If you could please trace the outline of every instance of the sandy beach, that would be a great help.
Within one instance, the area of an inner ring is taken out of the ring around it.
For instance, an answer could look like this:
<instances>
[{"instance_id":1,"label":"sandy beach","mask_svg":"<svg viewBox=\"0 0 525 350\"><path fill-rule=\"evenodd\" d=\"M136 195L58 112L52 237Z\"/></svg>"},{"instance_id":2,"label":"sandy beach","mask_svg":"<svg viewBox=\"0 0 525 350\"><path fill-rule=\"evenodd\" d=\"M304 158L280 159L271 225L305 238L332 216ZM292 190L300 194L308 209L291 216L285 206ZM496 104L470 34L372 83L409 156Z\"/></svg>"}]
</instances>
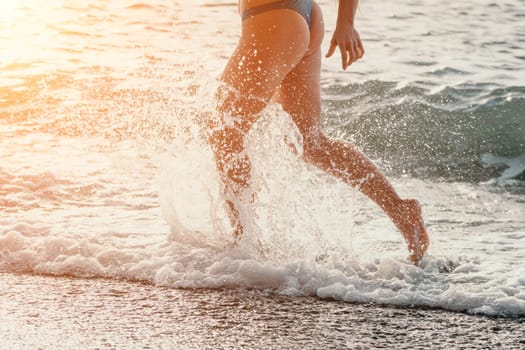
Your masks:
<instances>
[{"instance_id":1,"label":"sandy beach","mask_svg":"<svg viewBox=\"0 0 525 350\"><path fill-rule=\"evenodd\" d=\"M2 291L0 321L0 330L2 334L2 347L12 349L299 349L519 349L525 348L525 318L508 319L494 318L421 308L380 306L372 304L356 304L325 300L309 297L289 297L276 295L269 291L250 290L171 289L141 283L100 279L82 279L9 274L1 274Z\"/></svg>"}]
</instances>

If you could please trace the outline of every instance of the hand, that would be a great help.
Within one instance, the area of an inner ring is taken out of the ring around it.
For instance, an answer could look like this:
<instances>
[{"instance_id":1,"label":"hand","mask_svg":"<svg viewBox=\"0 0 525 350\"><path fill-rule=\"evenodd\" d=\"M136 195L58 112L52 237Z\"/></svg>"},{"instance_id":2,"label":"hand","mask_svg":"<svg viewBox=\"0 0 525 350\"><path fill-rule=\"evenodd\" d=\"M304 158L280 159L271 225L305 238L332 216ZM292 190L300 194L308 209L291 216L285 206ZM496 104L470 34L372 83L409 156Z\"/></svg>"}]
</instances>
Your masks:
<instances>
[{"instance_id":1,"label":"hand","mask_svg":"<svg viewBox=\"0 0 525 350\"><path fill-rule=\"evenodd\" d=\"M352 25L348 24L344 25L337 25L331 40L329 49L326 55L327 58L333 55L336 47L339 47L341 53L342 65L343 70L359 59L363 57L364 53L364 49L359 34Z\"/></svg>"}]
</instances>

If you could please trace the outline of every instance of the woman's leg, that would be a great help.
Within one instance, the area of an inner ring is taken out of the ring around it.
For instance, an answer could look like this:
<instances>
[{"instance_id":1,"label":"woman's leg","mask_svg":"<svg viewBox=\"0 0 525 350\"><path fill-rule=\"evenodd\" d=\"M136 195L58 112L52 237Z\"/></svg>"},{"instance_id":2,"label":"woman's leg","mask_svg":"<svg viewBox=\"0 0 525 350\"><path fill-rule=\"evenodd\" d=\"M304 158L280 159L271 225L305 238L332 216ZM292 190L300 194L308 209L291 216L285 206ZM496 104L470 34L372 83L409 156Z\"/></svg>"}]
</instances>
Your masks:
<instances>
[{"instance_id":1,"label":"woman's leg","mask_svg":"<svg viewBox=\"0 0 525 350\"><path fill-rule=\"evenodd\" d=\"M330 138L322 133L320 122L321 107L320 84L320 73L321 59L319 33L323 32L321 10L316 6L314 11L312 31L312 40L308 54L301 61L286 77L282 82L275 98L292 117L303 135L305 160L352 186L357 186L359 190L379 205L390 218L406 239L412 260L416 262L420 260L428 247L429 241L422 219L419 204L413 200L402 200L378 168L361 152L352 144L344 141Z\"/></svg>"},{"instance_id":2,"label":"woman's leg","mask_svg":"<svg viewBox=\"0 0 525 350\"><path fill-rule=\"evenodd\" d=\"M257 115L266 105L286 75L300 62L308 47L309 39L309 30L304 18L293 10L274 10L243 20L241 38L222 75L224 86L220 87L217 94L219 119L210 121L209 140L214 153L218 170L225 187L226 200L236 236L243 232L238 219L238 212L233 200L237 197L248 187L250 171L251 170L249 160L244 152L244 136L251 127Z\"/></svg>"}]
</instances>

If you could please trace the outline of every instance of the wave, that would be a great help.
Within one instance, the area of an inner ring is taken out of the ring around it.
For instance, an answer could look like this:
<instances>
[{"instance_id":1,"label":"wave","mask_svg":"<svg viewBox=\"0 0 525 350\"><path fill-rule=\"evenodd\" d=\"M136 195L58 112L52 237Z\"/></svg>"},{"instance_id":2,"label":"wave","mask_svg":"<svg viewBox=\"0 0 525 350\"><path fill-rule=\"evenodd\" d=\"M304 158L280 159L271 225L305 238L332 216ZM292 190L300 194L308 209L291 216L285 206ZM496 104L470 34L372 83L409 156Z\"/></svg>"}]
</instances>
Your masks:
<instances>
[{"instance_id":1,"label":"wave","mask_svg":"<svg viewBox=\"0 0 525 350\"><path fill-rule=\"evenodd\" d=\"M512 158L495 156L489 153L481 155L482 162L488 167L497 167L502 165L505 169L501 175L498 179L503 180L517 178L521 175L525 173L525 154Z\"/></svg>"},{"instance_id":2,"label":"wave","mask_svg":"<svg viewBox=\"0 0 525 350\"><path fill-rule=\"evenodd\" d=\"M487 153L504 157L514 157L525 154L525 87L499 87L493 84L464 84L440 89L427 85L415 83L399 88L398 84L379 81L369 81L363 84L335 85L325 90L326 112L325 125L332 134L350 139L374 158L385 163L388 172L395 174L402 173L424 178L432 177L473 182L486 181L501 175L501 169L483 166L482 155Z\"/></svg>"},{"instance_id":3,"label":"wave","mask_svg":"<svg viewBox=\"0 0 525 350\"><path fill-rule=\"evenodd\" d=\"M485 154L512 159L525 154L525 86L504 87L493 83L464 83L446 86L436 85L430 80L406 83L371 80L358 84L343 83L339 81L323 83L323 126L331 135L351 141L377 162L389 176L397 177L407 175L419 178L434 178L450 181L484 182L500 178L506 170L506 163L488 164L483 159ZM113 140L133 139L156 144L161 150L179 134L181 127L177 123L178 116L207 114L212 108L215 80L210 81L205 72L182 65L177 68L186 74L169 80L169 88L149 89L134 87L117 86L116 80L101 72L101 76L88 81L74 80L66 73L29 79L20 85L34 87L19 94L0 96L0 120L16 123L22 127L32 128L36 125L40 131L76 136L101 136ZM66 104L55 96L57 90L61 96L66 90L74 97L79 89L84 99ZM514 174L516 191L523 191L523 172ZM437 73L444 74L454 69L445 67ZM38 91L37 86L48 86L49 91ZM20 102L12 108L14 98Z\"/></svg>"},{"instance_id":4,"label":"wave","mask_svg":"<svg viewBox=\"0 0 525 350\"><path fill-rule=\"evenodd\" d=\"M334 252L323 257L292 259L279 263L252 253L252 247L241 246L217 247L207 243L190 244L174 240L132 246L124 236L111 236L114 245L108 244L100 237L77 239L55 236L47 228L27 223L13 226L4 231L0 238L0 271L27 273L85 278L104 278L133 280L174 288L258 289L291 296L310 296L347 302L372 303L410 307L428 307L494 316L515 317L525 317L525 300L522 292L525 285L525 279L517 274L503 283L480 274L476 262L456 261L430 256L425 259L421 268L414 266L395 256L378 258L371 261L337 261ZM280 247L284 250L290 247Z\"/></svg>"},{"instance_id":5,"label":"wave","mask_svg":"<svg viewBox=\"0 0 525 350\"><path fill-rule=\"evenodd\" d=\"M58 177L47 173L26 176L14 184L41 177L44 181L35 189L20 187L20 192L43 191L48 194L31 208L31 220L20 207L10 216L0 219L0 271L91 278L124 279L175 288L253 289L294 296L314 296L326 300L435 308L503 317L525 317L524 277L514 262L520 259L519 249L525 237L519 229L498 237L498 243L490 239L492 255L486 256L487 243L482 236L478 243L461 227L465 240L464 247L453 234L447 236L456 243L454 248L426 256L419 268L406 262L406 247L387 222L375 219L376 212L365 208L359 193L300 161L300 138L291 120L278 106L263 114L246 140L253 168L252 188L256 189L258 196L243 198L241 213L249 214L248 227L241 242L233 242L222 205L221 190L209 147L202 139L198 128L187 128L193 119L191 113L176 121L190 136L176 139L159 156L155 147L135 154L127 141L116 146L114 158L132 157L143 172L133 177L119 178L121 172L136 174L135 168L116 169L97 152L86 154L86 145L78 144L75 153L94 160L97 176ZM426 199L441 195L436 201L476 196L482 204L492 200L463 187L460 193L446 192L450 185L437 186L429 183L426 188L412 191L429 191L429 185L436 186ZM158 178L159 198L149 192L151 173L144 173L153 158L162 166ZM66 197L55 211L50 211L46 202L55 191ZM457 214L441 217L442 213L433 213L440 227L463 211L467 204L458 203ZM143 203L160 202L168 226L148 207ZM477 222L465 217L464 222L453 222L453 226L493 224L490 220ZM78 189L95 181L99 186L94 192L78 193ZM1 170L1 178L11 181L11 171ZM91 205L85 208L78 206L79 199ZM520 226L518 218L507 224ZM499 249L505 257L500 262ZM431 248L439 246L438 239ZM465 253L476 250L479 254Z\"/></svg>"}]
</instances>

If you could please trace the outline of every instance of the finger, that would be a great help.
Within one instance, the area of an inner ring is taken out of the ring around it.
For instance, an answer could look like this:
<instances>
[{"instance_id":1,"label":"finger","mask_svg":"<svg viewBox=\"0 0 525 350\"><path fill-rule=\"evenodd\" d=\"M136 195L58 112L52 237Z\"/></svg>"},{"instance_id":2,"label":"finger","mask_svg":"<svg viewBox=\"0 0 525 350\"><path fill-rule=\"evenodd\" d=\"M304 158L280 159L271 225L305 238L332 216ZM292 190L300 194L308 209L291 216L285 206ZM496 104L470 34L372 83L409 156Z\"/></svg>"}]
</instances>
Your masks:
<instances>
[{"instance_id":1,"label":"finger","mask_svg":"<svg viewBox=\"0 0 525 350\"><path fill-rule=\"evenodd\" d=\"M345 70L348 66L348 55L346 47L342 46L339 46L340 51L341 53L342 65L342 69Z\"/></svg>"},{"instance_id":2,"label":"finger","mask_svg":"<svg viewBox=\"0 0 525 350\"><path fill-rule=\"evenodd\" d=\"M325 57L327 57L327 58L332 56L334 52L337 45L336 44L335 40L332 40L330 44L330 46L328 52L327 52Z\"/></svg>"},{"instance_id":3,"label":"finger","mask_svg":"<svg viewBox=\"0 0 525 350\"><path fill-rule=\"evenodd\" d=\"M359 42L354 40L352 48L353 50L353 54L354 62L361 58L361 50L359 48Z\"/></svg>"},{"instance_id":4,"label":"finger","mask_svg":"<svg viewBox=\"0 0 525 350\"><path fill-rule=\"evenodd\" d=\"M353 43L350 43L348 51L349 51L349 66L357 60L357 52L355 46L355 42L351 42Z\"/></svg>"},{"instance_id":5,"label":"finger","mask_svg":"<svg viewBox=\"0 0 525 350\"><path fill-rule=\"evenodd\" d=\"M365 51L362 43L360 39L358 42L359 56L359 58L362 58L364 55Z\"/></svg>"}]
</instances>

